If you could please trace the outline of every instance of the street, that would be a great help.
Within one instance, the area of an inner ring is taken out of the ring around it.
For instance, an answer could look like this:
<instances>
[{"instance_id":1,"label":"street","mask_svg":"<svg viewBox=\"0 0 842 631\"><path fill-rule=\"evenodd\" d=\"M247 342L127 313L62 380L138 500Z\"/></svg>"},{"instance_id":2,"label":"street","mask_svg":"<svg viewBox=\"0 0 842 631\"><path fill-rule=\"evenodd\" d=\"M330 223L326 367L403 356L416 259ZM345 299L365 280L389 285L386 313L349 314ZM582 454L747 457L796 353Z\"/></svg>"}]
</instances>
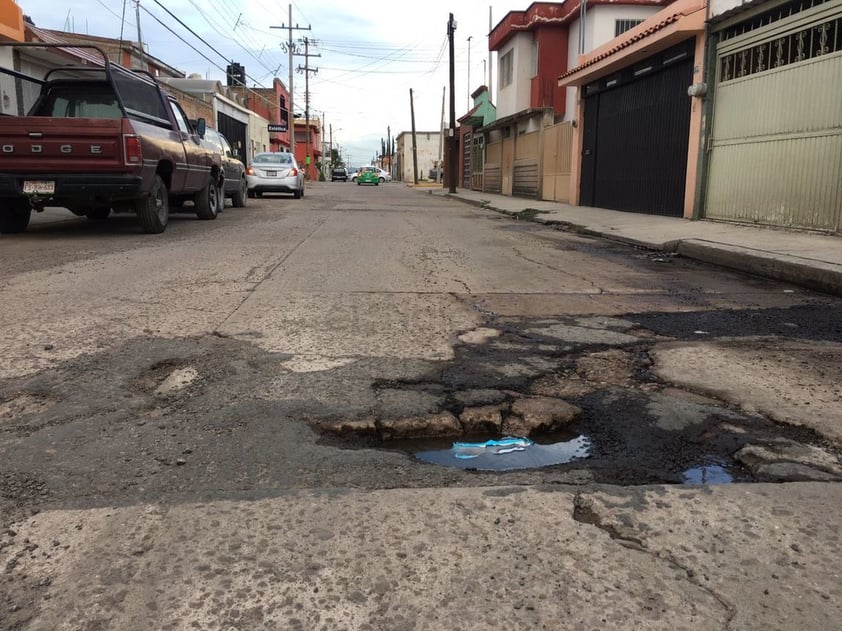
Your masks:
<instances>
[{"instance_id":1,"label":"street","mask_svg":"<svg viewBox=\"0 0 842 631\"><path fill-rule=\"evenodd\" d=\"M684 259L554 229L393 184L308 182L304 199L268 195L203 222L188 214L173 215L163 235L143 235L131 215L95 222L50 209L23 234L0 237L0 629L831 629L842 619L839 521L842 496L842 331L840 299ZM454 440L484 440L528 428L541 445L583 445L577 457L539 468L480 470L422 462L415 453L447 450Z\"/></svg>"}]
</instances>

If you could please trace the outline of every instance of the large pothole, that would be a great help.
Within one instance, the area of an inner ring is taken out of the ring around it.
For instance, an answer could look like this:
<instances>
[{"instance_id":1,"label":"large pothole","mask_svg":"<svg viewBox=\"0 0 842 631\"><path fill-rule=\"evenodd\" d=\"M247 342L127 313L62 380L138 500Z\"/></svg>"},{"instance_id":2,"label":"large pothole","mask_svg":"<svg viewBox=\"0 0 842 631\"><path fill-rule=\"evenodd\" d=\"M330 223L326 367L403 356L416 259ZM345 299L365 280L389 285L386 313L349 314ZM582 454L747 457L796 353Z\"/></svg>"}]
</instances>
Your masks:
<instances>
[{"instance_id":1,"label":"large pothole","mask_svg":"<svg viewBox=\"0 0 842 631\"><path fill-rule=\"evenodd\" d=\"M480 471L501 471L543 467L575 469L587 468L599 482L627 484L652 483L711 484L750 481L842 480L839 451L822 436L808 427L777 423L760 414L666 382L655 374L651 350L663 338L629 319L610 318L545 319L531 322L508 323L461 334L454 361L422 379L410 381L384 381L373 384L382 407L363 419L318 423L326 443L400 450L430 464ZM525 448L501 453L494 442L510 438L531 440ZM464 443L482 453L465 459ZM414 414L400 415L406 409L416 410Z\"/></svg>"}]
</instances>

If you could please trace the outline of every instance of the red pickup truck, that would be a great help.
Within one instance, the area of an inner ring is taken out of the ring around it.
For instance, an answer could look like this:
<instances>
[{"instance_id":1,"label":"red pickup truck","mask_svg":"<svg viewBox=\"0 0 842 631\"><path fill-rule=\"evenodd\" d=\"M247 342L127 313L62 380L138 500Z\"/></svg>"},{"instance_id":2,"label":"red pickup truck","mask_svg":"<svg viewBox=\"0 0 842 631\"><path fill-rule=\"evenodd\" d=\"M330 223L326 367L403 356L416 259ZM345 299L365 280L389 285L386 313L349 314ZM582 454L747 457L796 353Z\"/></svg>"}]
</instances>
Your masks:
<instances>
[{"instance_id":1,"label":"red pickup truck","mask_svg":"<svg viewBox=\"0 0 842 631\"><path fill-rule=\"evenodd\" d=\"M166 93L152 76L110 63L104 53L91 46L83 47L96 49L103 56L103 66L56 66L42 79L0 69L16 78L41 84L38 98L25 116L0 116L0 233L22 232L28 226L32 210L40 212L47 206L65 207L77 215L103 220L112 212L135 213L144 233L162 233L168 224L170 200L193 200L196 214L200 219L215 219L221 207L224 179L220 156L202 139L206 125L202 118L193 126L176 100ZM19 47L32 44L1 44Z\"/></svg>"}]
</instances>

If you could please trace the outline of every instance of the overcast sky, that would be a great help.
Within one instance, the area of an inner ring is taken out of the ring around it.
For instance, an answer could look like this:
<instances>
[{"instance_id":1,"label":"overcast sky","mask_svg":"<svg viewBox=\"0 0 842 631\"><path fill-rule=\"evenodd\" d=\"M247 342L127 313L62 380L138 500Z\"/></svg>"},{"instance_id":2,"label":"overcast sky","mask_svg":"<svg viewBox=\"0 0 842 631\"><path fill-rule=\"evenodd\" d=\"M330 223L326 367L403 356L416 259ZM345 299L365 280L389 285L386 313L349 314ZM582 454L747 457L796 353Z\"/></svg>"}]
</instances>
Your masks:
<instances>
[{"instance_id":1,"label":"overcast sky","mask_svg":"<svg viewBox=\"0 0 842 631\"><path fill-rule=\"evenodd\" d=\"M226 60L234 60L245 66L249 84L270 85L273 75L289 85L289 56L280 45L288 39L289 31L269 28L289 24L289 9L292 5L292 24L311 29L292 32L301 53L305 52L300 39L307 37L313 42L309 64L319 72L310 74L310 114L324 119L327 137L332 124L334 145L340 145L353 166L370 162L390 126L392 136L411 129L409 89L414 91L416 130L435 131L440 127L443 91L448 83L447 22L451 11L457 23L455 38L456 118L469 110L469 93L487 81L489 9L495 26L510 10L525 10L531 2L514 5L504 2L426 0L417 2L379 0L374 2L313 0L290 3L271 0L141 0L140 22L143 41L152 55L189 74L194 73L224 82ZM127 0L124 22L122 0L17 0L22 9L40 27L118 38L123 30L125 38L137 39L134 0ZM296 113L304 111L305 74L294 72L293 83ZM305 66L305 56L294 56L293 69ZM445 100L445 118L449 123L449 93ZM195 35L165 11L176 15ZM494 82L497 76L497 65L494 59Z\"/></svg>"}]
</instances>

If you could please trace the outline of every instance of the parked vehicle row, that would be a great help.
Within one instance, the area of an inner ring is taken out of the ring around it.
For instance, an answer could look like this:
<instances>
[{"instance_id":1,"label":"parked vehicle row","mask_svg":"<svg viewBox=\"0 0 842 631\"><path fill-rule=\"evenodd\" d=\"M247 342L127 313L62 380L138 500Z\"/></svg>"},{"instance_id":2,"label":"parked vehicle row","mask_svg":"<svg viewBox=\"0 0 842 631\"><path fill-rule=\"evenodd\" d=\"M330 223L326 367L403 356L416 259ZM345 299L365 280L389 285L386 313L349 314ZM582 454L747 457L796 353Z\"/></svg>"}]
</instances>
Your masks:
<instances>
[{"instance_id":1,"label":"parked vehicle row","mask_svg":"<svg viewBox=\"0 0 842 631\"><path fill-rule=\"evenodd\" d=\"M271 191L292 193L297 199L304 195L303 176L291 153L259 154L248 169L235 155L225 137L207 126L205 119L190 120L178 102L148 73L130 70L109 61L100 49L91 45L78 45L101 54L103 65L60 66L50 69L42 79L0 68L1 72L40 87L37 99L27 112L0 116L0 233L20 233L28 227L32 212L41 212L46 207L62 207L93 220L104 220L112 213L134 213L144 233L162 233L167 227L170 210L191 202L198 219L215 220L228 196L236 208L245 205L247 198ZM55 48L59 45L0 42L0 46Z\"/></svg>"}]
</instances>

